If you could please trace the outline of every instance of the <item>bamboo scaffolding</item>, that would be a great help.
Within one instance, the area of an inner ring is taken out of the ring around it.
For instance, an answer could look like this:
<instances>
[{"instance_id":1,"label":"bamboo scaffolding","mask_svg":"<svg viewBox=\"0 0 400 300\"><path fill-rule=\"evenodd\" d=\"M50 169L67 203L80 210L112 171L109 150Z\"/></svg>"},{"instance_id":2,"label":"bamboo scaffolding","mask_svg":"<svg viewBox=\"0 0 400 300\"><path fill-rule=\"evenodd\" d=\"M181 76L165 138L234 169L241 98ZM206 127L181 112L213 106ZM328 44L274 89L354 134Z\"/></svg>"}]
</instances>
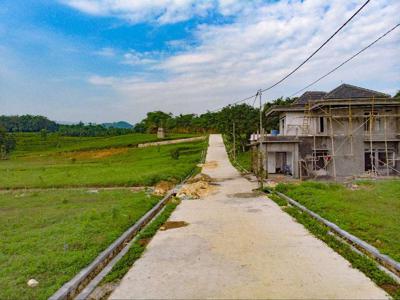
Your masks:
<instances>
[{"instance_id":1,"label":"bamboo scaffolding","mask_svg":"<svg viewBox=\"0 0 400 300\"><path fill-rule=\"evenodd\" d=\"M388 140L397 142L400 141L400 133L396 133L389 137L387 130L388 118L396 118L400 117L400 113L388 113L385 111L378 113L377 109L387 107L386 98L384 103L380 100L378 106L374 97L368 102L362 102L363 106L357 108L362 109L368 106L368 111L366 115L359 114L353 112L354 104L352 99L348 99L347 103L342 103L347 107L334 108L331 104L327 110L320 107L315 108L319 111L314 113L310 112L311 108L308 105L308 118L313 118L316 120L320 117L328 118L329 126L329 134L325 135L318 134L308 135L313 137L313 154L311 159L305 159L305 163L310 162L314 171L316 168L316 163L320 156L315 155L316 147L316 136L325 136L330 138L332 155L326 155L327 157L331 156L332 160L333 178L337 179L336 166L336 162L337 154L346 143L349 142L350 151L349 156L354 156L354 134L363 127L367 129L364 135L364 139L368 137L371 168L371 172L373 176L379 176L379 163L383 164L386 168L386 176L389 176L391 170L400 174L400 171L389 165L389 161L396 161L400 159L389 159ZM374 143L379 141L384 142L385 146L385 157L386 162L381 161L378 157L379 153L374 148ZM383 136L375 133L376 125L379 120L381 125L381 119L384 125ZM344 129L342 134L335 133L333 126L333 122L342 125ZM353 124L354 120L362 118L364 121L355 128ZM346 138L338 145L334 139L338 137ZM348 120L348 127L342 122L338 120ZM347 114L343 114L343 110L347 110ZM400 103L390 103L399 105ZM326 169L328 164L323 168Z\"/></svg>"}]
</instances>

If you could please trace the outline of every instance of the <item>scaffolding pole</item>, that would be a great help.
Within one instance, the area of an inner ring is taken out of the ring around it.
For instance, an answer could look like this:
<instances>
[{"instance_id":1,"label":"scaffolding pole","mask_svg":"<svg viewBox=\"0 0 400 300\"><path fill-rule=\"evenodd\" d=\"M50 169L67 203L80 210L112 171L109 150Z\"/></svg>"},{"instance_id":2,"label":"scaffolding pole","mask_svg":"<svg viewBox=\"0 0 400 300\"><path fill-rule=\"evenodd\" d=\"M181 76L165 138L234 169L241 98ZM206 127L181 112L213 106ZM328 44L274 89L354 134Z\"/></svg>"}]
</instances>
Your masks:
<instances>
[{"instance_id":1,"label":"scaffolding pole","mask_svg":"<svg viewBox=\"0 0 400 300\"><path fill-rule=\"evenodd\" d=\"M334 141L333 130L332 117L331 110L331 106L329 109L330 114L329 114L330 132L331 143L332 153L332 158L333 172L334 180L336 181L337 179L336 174L335 151Z\"/></svg>"}]
</instances>

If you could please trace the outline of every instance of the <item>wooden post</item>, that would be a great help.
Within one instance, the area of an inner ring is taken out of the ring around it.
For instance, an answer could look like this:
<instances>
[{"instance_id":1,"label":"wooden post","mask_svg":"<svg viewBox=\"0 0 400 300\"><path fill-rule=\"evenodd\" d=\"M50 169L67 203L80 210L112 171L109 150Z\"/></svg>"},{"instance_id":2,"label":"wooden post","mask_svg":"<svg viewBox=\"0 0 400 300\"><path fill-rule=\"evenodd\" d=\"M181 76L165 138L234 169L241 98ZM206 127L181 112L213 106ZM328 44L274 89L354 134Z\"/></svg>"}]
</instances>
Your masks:
<instances>
[{"instance_id":1,"label":"wooden post","mask_svg":"<svg viewBox=\"0 0 400 300\"><path fill-rule=\"evenodd\" d=\"M236 161L236 143L235 128L235 122L233 122L233 160Z\"/></svg>"},{"instance_id":2,"label":"wooden post","mask_svg":"<svg viewBox=\"0 0 400 300\"><path fill-rule=\"evenodd\" d=\"M387 125L386 114L384 111L384 136L385 146L386 164L386 174L388 177L390 173L389 170L389 164L388 151L387 134Z\"/></svg>"},{"instance_id":3,"label":"wooden post","mask_svg":"<svg viewBox=\"0 0 400 300\"><path fill-rule=\"evenodd\" d=\"M374 174L376 171L375 160L373 156L373 146L372 135L373 125L374 107L374 97L372 100L372 105L370 114L369 119L369 129L370 147L370 159L372 171Z\"/></svg>"},{"instance_id":4,"label":"wooden post","mask_svg":"<svg viewBox=\"0 0 400 300\"><path fill-rule=\"evenodd\" d=\"M353 156L354 156L353 143L353 134L352 117L351 100L349 100L349 125L350 141L350 155Z\"/></svg>"},{"instance_id":5,"label":"wooden post","mask_svg":"<svg viewBox=\"0 0 400 300\"><path fill-rule=\"evenodd\" d=\"M332 110L330 106L329 111L329 117L330 129L331 147L332 154L333 172L334 179L335 181L337 180L336 173L335 154L334 139L333 129L332 118Z\"/></svg>"}]
</instances>

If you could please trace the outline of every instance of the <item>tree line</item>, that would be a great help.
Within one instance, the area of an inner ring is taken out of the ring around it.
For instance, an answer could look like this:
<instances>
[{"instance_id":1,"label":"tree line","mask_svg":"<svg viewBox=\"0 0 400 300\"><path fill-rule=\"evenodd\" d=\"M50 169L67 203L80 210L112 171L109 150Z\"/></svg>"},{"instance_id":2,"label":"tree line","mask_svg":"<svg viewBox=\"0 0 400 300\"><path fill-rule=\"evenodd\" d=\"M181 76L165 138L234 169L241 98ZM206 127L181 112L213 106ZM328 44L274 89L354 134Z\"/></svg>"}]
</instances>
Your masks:
<instances>
[{"instance_id":1,"label":"tree line","mask_svg":"<svg viewBox=\"0 0 400 300\"><path fill-rule=\"evenodd\" d=\"M5 131L10 133L21 132L41 132L42 134L45 132L49 133L53 132L57 132L61 135L68 136L111 136L132 133L132 129L122 128L117 128L90 123L88 124L81 123L69 125L59 124L43 116L33 115L9 116L2 115L0 118L0 127L4 129Z\"/></svg>"},{"instance_id":2,"label":"tree line","mask_svg":"<svg viewBox=\"0 0 400 300\"><path fill-rule=\"evenodd\" d=\"M173 114L160 111L149 112L143 120L139 122L132 128L115 128L91 123L87 124L81 123L70 125L59 124L43 116L24 115L20 116L0 116L0 157L3 158L11 151L15 148L16 143L13 133L20 132L40 132L42 139L45 140L48 133L56 132L63 136L82 136L86 137L111 136L133 133L156 133L159 127L163 127L167 133L220 133L225 134L228 140L233 139L233 127L235 127L235 137L239 148L244 150L251 134L259 130L259 120L260 110L250 105L244 104L230 106L229 105L216 112L207 112L199 115L193 114L182 114L175 116ZM262 116L265 130L277 129L279 120L276 118L270 118L266 119L264 112L269 109L272 105L290 105L295 99L285 98L279 98L264 105Z\"/></svg>"},{"instance_id":3,"label":"tree line","mask_svg":"<svg viewBox=\"0 0 400 300\"><path fill-rule=\"evenodd\" d=\"M200 115L192 114L182 114L175 116L170 113L166 113L161 111L149 112L143 120L135 125L133 130L136 132L156 133L159 127L163 127L167 132L182 133L221 133L226 135L227 139L233 139L233 127L235 127L235 137L239 147L243 150L248 143L251 134L259 131L259 123L260 109L247 104L242 104L238 105L229 105L216 112L208 112ZM266 130L277 129L279 122L277 117L267 119L264 112L274 105L290 105L297 98L285 98L281 97L265 104L263 108L262 118L263 120L263 128Z\"/></svg>"}]
</instances>

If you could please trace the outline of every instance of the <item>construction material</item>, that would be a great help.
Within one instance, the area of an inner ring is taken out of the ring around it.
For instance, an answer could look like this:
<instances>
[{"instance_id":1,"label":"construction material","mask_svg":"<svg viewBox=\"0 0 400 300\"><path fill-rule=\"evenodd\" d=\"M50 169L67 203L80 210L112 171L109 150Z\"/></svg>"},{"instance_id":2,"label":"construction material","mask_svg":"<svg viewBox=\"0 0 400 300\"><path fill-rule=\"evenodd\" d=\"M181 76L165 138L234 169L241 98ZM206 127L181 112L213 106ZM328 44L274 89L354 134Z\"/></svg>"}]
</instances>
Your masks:
<instances>
[{"instance_id":1,"label":"construction material","mask_svg":"<svg viewBox=\"0 0 400 300\"><path fill-rule=\"evenodd\" d=\"M211 177L207 175L200 173L193 178L187 181L188 182L184 185L183 185L179 192L175 195L179 198L182 199L198 199L203 197L207 195L213 190L213 186L209 185L212 181Z\"/></svg>"}]
</instances>

